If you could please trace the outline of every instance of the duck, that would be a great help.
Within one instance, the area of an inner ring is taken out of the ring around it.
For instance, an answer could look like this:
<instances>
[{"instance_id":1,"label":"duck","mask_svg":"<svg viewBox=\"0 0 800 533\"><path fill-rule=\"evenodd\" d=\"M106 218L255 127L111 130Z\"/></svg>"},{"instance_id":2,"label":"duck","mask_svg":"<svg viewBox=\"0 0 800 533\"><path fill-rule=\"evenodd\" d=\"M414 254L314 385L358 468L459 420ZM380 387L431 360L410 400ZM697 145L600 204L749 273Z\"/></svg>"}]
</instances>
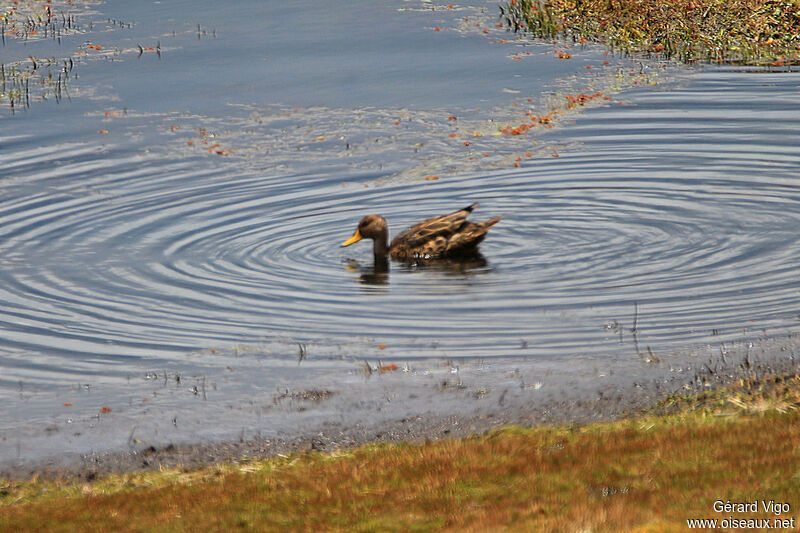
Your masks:
<instances>
[{"instance_id":1,"label":"duck","mask_svg":"<svg viewBox=\"0 0 800 533\"><path fill-rule=\"evenodd\" d=\"M480 203L474 203L466 207L445 215L431 217L408 228L400 233L388 244L388 224L383 216L375 214L368 215L362 218L351 238L342 243L342 247L349 246L365 238L373 240L373 250L375 258L384 260L388 256L395 260L401 261L439 259L469 256L477 253L477 247L484 239L489 229L500 221L502 215L497 216L483 222L467 222L467 217Z\"/></svg>"}]
</instances>

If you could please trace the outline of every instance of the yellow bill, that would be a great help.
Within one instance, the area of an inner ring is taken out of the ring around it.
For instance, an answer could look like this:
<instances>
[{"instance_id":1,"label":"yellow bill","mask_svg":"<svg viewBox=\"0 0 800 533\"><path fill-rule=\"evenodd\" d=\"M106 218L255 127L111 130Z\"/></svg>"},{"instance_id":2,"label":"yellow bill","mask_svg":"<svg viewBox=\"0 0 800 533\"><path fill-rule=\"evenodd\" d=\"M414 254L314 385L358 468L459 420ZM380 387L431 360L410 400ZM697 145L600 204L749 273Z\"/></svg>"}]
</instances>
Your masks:
<instances>
[{"instance_id":1,"label":"yellow bill","mask_svg":"<svg viewBox=\"0 0 800 533\"><path fill-rule=\"evenodd\" d=\"M355 243L359 241L363 238L358 229L357 228L354 234L351 238L341 244L342 247L348 246Z\"/></svg>"}]
</instances>

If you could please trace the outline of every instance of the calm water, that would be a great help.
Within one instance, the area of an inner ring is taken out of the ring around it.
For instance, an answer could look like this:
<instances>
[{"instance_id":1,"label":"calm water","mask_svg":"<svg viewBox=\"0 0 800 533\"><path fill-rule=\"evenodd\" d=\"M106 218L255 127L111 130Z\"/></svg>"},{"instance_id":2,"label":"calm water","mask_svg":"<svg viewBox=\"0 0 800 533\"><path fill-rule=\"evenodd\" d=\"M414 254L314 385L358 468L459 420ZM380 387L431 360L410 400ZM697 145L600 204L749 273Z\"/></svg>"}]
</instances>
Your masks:
<instances>
[{"instance_id":1,"label":"calm water","mask_svg":"<svg viewBox=\"0 0 800 533\"><path fill-rule=\"evenodd\" d=\"M615 58L599 48L570 47L571 60L557 58L564 44L518 42L497 26L497 4L477 1L453 9L400 0L375 2L235 2L107 2L72 8L81 30L54 39L6 39L0 62L30 69L29 56L40 58L35 75L45 78L72 58L70 77L58 101L46 83L32 84L29 106L0 109L0 396L15 400L20 390L48 391L80 383L125 384L180 365L225 364L226 356L278 363L295 360L301 342L312 359L392 358L529 356L553 358L568 366L573 355L590 353L599 359L633 351L629 334L638 304L639 341L659 352L797 328L800 291L796 267L800 251L800 74L670 66ZM369 245L339 248L364 213L382 213L394 233L425 217L454 210L477 200L476 219L506 214L482 246L485 264L427 266L394 264L387 276L374 272ZM559 109L554 128L539 124L525 135L496 135L503 126L514 126ZM612 97L567 110L565 95L598 93Z\"/></svg>"}]
</instances>

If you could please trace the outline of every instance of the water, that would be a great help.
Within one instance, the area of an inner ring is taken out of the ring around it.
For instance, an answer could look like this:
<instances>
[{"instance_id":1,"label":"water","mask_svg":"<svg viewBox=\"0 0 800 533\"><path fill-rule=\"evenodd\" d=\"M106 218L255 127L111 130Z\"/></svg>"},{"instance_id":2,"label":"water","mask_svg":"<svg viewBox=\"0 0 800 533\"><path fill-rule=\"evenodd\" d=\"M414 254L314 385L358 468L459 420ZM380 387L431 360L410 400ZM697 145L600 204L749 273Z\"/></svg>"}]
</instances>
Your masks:
<instances>
[{"instance_id":1,"label":"water","mask_svg":"<svg viewBox=\"0 0 800 533\"><path fill-rule=\"evenodd\" d=\"M0 110L0 397L14 408L0 417L4 428L54 416L53 395L91 385L100 394L86 404L89 411L114 398L136 398L153 371L195 376L182 384L196 389L200 375L224 374L230 365L253 370L227 377L219 395L235 399L296 378L299 343L322 373L354 367L358 359L534 357L569 366L579 354L607 364L636 354L630 330L636 323L639 343L659 353L797 329L800 170L800 74L667 65L613 57L597 47L569 46L570 60L557 58L565 44L524 42L496 27L497 5L478 1L452 9L421 2L282 3L240 2L234 7L211 2L98 3L72 8L81 27L58 43L50 39L7 39L0 56L6 66L30 57L53 57L54 73L72 58L71 77L58 101L48 84L35 87L29 104ZM423 218L480 201L474 219L505 214L481 247L485 261L470 264L392 265L388 273L375 272L368 244L339 248L365 213L383 213L394 233ZM556 110L552 130L543 119L524 135L497 135L504 126L515 127ZM584 106L569 106L565 95L600 94Z\"/></svg>"}]
</instances>

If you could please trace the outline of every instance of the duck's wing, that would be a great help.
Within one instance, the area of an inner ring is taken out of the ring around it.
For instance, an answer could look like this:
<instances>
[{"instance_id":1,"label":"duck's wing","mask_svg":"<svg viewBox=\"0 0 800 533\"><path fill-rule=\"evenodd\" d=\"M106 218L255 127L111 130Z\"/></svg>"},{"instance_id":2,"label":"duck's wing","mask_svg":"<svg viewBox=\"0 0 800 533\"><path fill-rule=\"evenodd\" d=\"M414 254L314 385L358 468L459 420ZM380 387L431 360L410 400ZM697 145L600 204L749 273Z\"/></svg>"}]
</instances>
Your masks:
<instances>
[{"instance_id":1,"label":"duck's wing","mask_svg":"<svg viewBox=\"0 0 800 533\"><path fill-rule=\"evenodd\" d=\"M440 237L448 239L463 227L467 218L474 208L478 206L478 202L471 205L446 215L432 217L410 227L399 234L393 239L390 246L390 250L402 245L412 248L416 248L424 246L425 244L436 240Z\"/></svg>"},{"instance_id":2,"label":"duck's wing","mask_svg":"<svg viewBox=\"0 0 800 533\"><path fill-rule=\"evenodd\" d=\"M463 224L460 230L448 239L444 253L450 255L455 255L473 253L476 248L484 239L489 229L497 223L502 218L502 214L486 221L477 223L467 222Z\"/></svg>"}]
</instances>

